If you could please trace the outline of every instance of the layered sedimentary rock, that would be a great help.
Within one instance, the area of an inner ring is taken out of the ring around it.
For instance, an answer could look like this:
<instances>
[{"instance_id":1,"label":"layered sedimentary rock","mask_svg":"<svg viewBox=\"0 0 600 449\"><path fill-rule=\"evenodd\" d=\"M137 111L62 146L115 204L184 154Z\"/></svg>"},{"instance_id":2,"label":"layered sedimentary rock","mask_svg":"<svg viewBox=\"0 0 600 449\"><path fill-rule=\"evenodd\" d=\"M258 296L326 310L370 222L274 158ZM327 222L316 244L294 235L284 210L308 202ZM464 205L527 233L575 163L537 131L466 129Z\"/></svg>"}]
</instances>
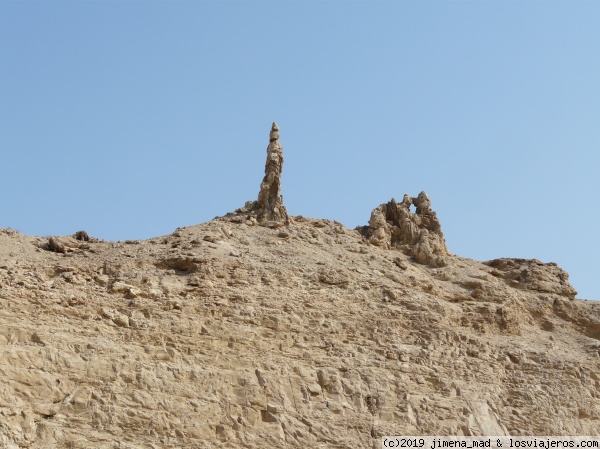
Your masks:
<instances>
[{"instance_id":1,"label":"layered sedimentary rock","mask_svg":"<svg viewBox=\"0 0 600 449\"><path fill-rule=\"evenodd\" d=\"M401 203L397 203L395 199L379 206L372 211L368 226L364 231L370 243L386 249L397 248L414 258L417 262L436 267L444 266L449 253L446 246L440 223L435 212L431 208L431 202L426 192L422 192L415 198L405 194ZM409 209L413 204L416 209L414 213Z\"/></svg>"}]
</instances>

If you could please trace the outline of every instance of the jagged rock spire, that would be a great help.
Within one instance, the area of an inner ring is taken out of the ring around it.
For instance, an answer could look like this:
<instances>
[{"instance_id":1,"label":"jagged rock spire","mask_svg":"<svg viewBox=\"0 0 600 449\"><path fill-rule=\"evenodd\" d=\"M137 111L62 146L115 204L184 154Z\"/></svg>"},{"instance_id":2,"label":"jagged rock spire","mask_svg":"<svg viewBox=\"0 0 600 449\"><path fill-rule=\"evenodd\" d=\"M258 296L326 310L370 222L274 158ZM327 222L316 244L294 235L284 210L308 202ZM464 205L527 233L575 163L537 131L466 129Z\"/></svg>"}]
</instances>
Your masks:
<instances>
[{"instance_id":1,"label":"jagged rock spire","mask_svg":"<svg viewBox=\"0 0 600 449\"><path fill-rule=\"evenodd\" d=\"M435 212L431 208L431 202L426 192L421 192L415 199L405 194L402 203L397 203L395 199L374 209L370 218L369 225L366 229L366 236L371 244L386 248L397 248L414 258L417 262L436 267L444 266L446 262L446 257L450 254L446 246L440 223ZM411 205L415 206L416 210L413 214L410 210Z\"/></svg>"},{"instance_id":2,"label":"jagged rock spire","mask_svg":"<svg viewBox=\"0 0 600 449\"><path fill-rule=\"evenodd\" d=\"M265 168L265 175L261 184L257 202L255 206L256 216L259 223L284 225L289 223L287 211L283 203L283 199L280 193L281 189L281 177L283 162L283 148L279 141L279 128L277 123L273 122L270 134L270 142L267 148L267 156Z\"/></svg>"}]
</instances>

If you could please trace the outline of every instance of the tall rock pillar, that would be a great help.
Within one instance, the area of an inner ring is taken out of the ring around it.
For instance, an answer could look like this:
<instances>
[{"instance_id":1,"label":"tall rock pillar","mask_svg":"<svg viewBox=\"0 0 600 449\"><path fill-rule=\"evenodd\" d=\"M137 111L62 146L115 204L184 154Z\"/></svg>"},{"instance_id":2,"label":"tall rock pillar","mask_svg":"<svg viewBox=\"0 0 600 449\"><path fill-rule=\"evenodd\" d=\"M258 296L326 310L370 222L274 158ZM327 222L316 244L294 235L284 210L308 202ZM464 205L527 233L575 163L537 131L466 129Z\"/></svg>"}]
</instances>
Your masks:
<instances>
[{"instance_id":1,"label":"tall rock pillar","mask_svg":"<svg viewBox=\"0 0 600 449\"><path fill-rule=\"evenodd\" d=\"M267 148L267 156L265 168L265 175L261 184L257 202L255 207L257 222L272 225L285 225L289 223L287 211L283 203L283 199L280 193L281 189L281 177L283 162L283 148L279 141L279 126L274 122L270 132L270 142Z\"/></svg>"}]
</instances>

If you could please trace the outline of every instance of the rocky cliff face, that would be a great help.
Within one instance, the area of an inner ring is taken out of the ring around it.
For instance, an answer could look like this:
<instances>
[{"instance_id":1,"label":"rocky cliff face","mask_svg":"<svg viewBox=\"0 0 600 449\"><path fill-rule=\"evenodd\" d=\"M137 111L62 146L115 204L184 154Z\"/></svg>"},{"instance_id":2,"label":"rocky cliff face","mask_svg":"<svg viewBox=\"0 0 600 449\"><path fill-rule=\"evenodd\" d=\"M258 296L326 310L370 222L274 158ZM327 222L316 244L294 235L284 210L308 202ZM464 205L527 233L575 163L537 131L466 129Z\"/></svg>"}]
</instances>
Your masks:
<instances>
[{"instance_id":1,"label":"rocky cliff face","mask_svg":"<svg viewBox=\"0 0 600 449\"><path fill-rule=\"evenodd\" d=\"M237 214L154 239L121 243L80 241L62 237L64 252L48 251L48 240L3 231L0 236L0 447L46 448L247 447L377 447L382 434L598 434L600 430L600 310L598 303L574 300L565 273L553 265L506 259L485 264L448 255L444 267L423 266L402 252L373 246L359 233L334 222L293 217L289 227L276 229L246 224Z\"/></svg>"},{"instance_id":2,"label":"rocky cliff face","mask_svg":"<svg viewBox=\"0 0 600 449\"><path fill-rule=\"evenodd\" d=\"M600 434L600 304L578 300L565 272L555 265L532 260L500 259L483 263L448 254L437 219L423 193L398 205L394 200L374 210L368 227L352 231L333 221L295 217L259 219L255 203L221 218L146 241L104 242L79 234L73 237L36 238L3 229L0 234L0 448L216 448L221 447L378 448L381 435L587 435Z\"/></svg>"}]
</instances>

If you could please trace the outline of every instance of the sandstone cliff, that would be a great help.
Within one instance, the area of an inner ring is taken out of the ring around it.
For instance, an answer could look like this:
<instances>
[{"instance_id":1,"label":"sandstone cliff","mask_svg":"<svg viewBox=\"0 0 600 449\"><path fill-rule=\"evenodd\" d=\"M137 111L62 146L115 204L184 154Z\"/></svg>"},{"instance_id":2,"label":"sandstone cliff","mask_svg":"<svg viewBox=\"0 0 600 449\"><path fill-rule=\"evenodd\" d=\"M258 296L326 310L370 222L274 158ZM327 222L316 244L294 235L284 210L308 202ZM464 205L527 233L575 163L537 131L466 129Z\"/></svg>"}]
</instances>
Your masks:
<instances>
[{"instance_id":1,"label":"sandstone cliff","mask_svg":"<svg viewBox=\"0 0 600 449\"><path fill-rule=\"evenodd\" d=\"M384 434L475 435L587 435L600 434L600 304L574 299L575 292L561 268L534 260L500 259L483 263L451 255L446 249L441 229L425 195L376 207L368 227L352 231L333 221L283 215L279 192L281 164L270 179L268 163L262 191L277 192L260 204L274 204L280 215L260 218L255 202L226 216L146 241L108 242L96 240L82 233L72 237L38 238L0 229L0 448L216 448L220 447L377 448Z\"/></svg>"}]
</instances>

